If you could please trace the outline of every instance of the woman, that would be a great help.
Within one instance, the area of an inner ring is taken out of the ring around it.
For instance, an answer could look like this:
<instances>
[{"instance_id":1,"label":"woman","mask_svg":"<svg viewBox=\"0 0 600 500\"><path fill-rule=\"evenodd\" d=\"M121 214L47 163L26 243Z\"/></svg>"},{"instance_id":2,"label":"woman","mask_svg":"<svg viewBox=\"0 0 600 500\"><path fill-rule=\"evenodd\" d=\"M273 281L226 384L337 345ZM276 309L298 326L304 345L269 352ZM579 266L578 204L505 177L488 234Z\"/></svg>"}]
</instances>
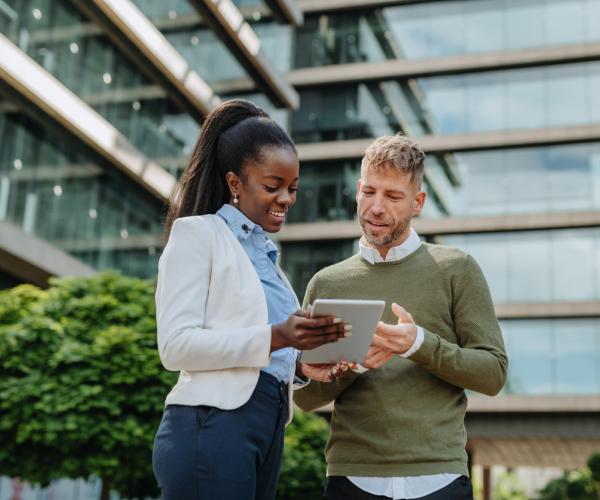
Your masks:
<instances>
[{"instance_id":1,"label":"woman","mask_svg":"<svg viewBox=\"0 0 600 500\"><path fill-rule=\"evenodd\" d=\"M296 198L299 168L296 150L289 136L259 108L243 99L225 102L207 116L189 165L182 177L178 193L167 215L168 241L160 260L156 295L159 355L165 368L180 372L179 380L166 399L166 408L156 436L153 454L154 470L165 500L208 499L274 499L283 445L284 424L291 419L290 390L296 376L306 375L327 382L335 375L331 366L308 366L297 363L297 350L311 349L348 335L349 327L336 317L308 318L298 307L296 296L276 263L277 249L264 232L278 232Z\"/></svg>"}]
</instances>

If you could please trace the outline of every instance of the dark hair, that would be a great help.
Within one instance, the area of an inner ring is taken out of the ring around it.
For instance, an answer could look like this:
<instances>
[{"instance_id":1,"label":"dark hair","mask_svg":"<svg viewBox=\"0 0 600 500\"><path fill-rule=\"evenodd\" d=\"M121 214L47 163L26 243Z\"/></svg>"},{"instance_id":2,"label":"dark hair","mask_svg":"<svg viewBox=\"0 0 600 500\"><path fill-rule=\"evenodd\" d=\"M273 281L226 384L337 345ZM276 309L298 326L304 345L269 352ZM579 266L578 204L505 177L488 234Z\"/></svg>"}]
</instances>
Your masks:
<instances>
[{"instance_id":1,"label":"dark hair","mask_svg":"<svg viewBox=\"0 0 600 500\"><path fill-rule=\"evenodd\" d=\"M296 153L296 149L288 134L259 107L246 100L236 99L224 102L208 114L203 124L201 133L187 167L183 173L171 201L166 219L166 234L169 234L172 224L177 218L195 215L213 214L231 198L225 177L227 172L231 171L244 178L243 166L248 163L259 163L265 147L277 147L288 148Z\"/></svg>"}]
</instances>

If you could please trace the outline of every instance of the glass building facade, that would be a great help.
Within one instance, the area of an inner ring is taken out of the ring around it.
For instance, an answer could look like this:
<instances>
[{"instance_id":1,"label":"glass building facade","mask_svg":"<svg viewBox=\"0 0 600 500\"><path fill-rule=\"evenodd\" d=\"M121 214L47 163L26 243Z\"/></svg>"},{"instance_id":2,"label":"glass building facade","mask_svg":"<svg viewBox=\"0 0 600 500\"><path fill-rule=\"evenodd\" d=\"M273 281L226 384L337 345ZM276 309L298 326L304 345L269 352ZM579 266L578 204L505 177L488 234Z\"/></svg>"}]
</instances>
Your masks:
<instances>
[{"instance_id":1,"label":"glass building facade","mask_svg":"<svg viewBox=\"0 0 600 500\"><path fill-rule=\"evenodd\" d=\"M301 101L297 111L276 106L189 1L136 0L132 1L190 66L223 100L239 97L255 101L286 129L300 147L342 151L381 135L402 132L432 146L426 161L427 206L415 224L424 240L460 247L473 255L483 269L499 312L504 335L511 362L505 396L600 396L600 95L600 2L596 0L441 0L374 8L354 2L339 10L309 7L299 28L276 21L263 3L254 0L234 2L257 35L262 55L281 78L293 81L302 71L313 70L314 82L295 86ZM80 140L51 123L0 79L0 218L97 269L116 268L129 275L153 277L163 241L164 202ZM197 140L202 125L173 98L169 88L91 18L68 0L0 0L1 34L117 129L131 146L178 178ZM283 264L300 298L313 273L356 252L358 232L350 238L346 227L356 218L356 184L360 170L360 153L301 157L301 177L296 207L291 210L288 222L296 236L279 238ZM372 80L368 64L422 62L446 59L456 61L459 69ZM482 55L531 53L530 63L461 69L460 63ZM359 64L366 76L331 82L325 77L335 71L343 73ZM531 317L511 313L511 308L531 304L544 312ZM564 50L564 60L535 60L547 51ZM0 272L0 286L11 286L20 281L5 270ZM590 49L585 57L568 55L577 46ZM316 225L326 239L314 237ZM518 141L529 133L534 139Z\"/></svg>"}]
</instances>

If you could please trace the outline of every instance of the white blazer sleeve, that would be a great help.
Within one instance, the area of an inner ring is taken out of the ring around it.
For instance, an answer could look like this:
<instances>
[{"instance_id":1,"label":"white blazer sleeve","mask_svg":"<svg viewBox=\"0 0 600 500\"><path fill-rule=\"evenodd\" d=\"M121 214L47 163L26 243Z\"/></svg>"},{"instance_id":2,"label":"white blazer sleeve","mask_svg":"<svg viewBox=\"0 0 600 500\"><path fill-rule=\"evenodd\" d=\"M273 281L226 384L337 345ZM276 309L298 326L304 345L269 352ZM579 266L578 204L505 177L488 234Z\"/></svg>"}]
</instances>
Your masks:
<instances>
[{"instance_id":1,"label":"white blazer sleeve","mask_svg":"<svg viewBox=\"0 0 600 500\"><path fill-rule=\"evenodd\" d=\"M160 259L156 294L158 342L159 354L164 367L169 370L205 371L244 367L264 367L268 365L270 356L271 325L258 325L239 328L205 329L205 311L211 279L213 237L211 225L199 218L183 218L175 221L168 242ZM229 304L234 315L236 304Z\"/></svg>"}]
</instances>

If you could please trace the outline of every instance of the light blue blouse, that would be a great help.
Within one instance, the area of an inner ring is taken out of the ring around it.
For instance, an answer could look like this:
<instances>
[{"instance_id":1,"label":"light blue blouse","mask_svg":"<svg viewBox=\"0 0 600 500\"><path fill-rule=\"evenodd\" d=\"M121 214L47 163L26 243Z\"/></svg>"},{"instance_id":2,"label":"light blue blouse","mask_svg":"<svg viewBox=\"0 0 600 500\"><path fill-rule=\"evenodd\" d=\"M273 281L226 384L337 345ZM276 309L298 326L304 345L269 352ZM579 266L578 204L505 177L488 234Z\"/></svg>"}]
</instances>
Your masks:
<instances>
[{"instance_id":1,"label":"light blue blouse","mask_svg":"<svg viewBox=\"0 0 600 500\"><path fill-rule=\"evenodd\" d=\"M280 277L276 264L278 252L276 245L268 237L262 227L254 223L235 207L229 204L225 204L215 213L223 219L241 244L254 266L262 284L268 307L268 320L271 325L283 322L298 309L295 294ZM274 376L281 382L290 383L290 373L293 373L292 366L296 363L297 351L292 348L283 348L272 353L270 365L261 370Z\"/></svg>"}]
</instances>

